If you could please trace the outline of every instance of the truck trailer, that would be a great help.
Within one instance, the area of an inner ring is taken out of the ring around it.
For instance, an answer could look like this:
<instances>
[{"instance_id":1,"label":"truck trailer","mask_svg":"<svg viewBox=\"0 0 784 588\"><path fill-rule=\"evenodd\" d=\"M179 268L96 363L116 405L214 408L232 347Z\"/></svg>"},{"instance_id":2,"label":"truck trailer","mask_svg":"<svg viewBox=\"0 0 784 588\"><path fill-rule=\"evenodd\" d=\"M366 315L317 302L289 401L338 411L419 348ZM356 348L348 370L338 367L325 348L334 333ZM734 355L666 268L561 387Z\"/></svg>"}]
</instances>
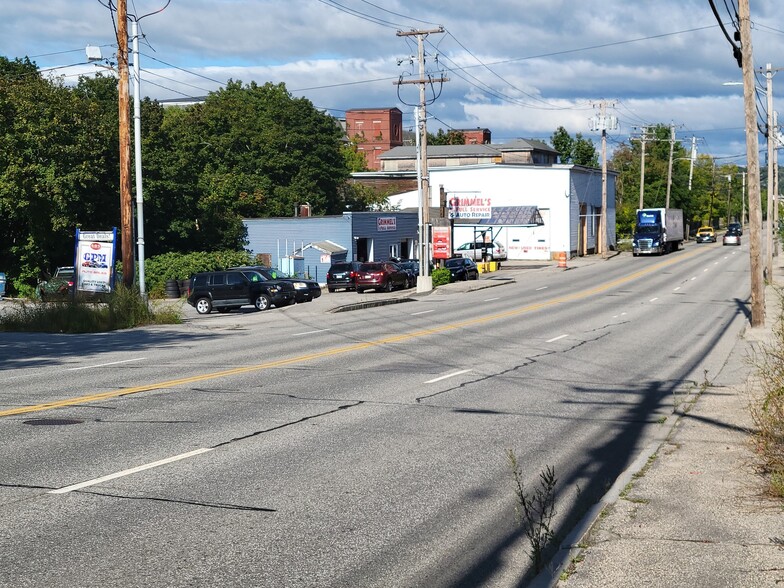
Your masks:
<instances>
[{"instance_id":1,"label":"truck trailer","mask_svg":"<svg viewBox=\"0 0 784 588\"><path fill-rule=\"evenodd\" d=\"M662 254L678 250L684 238L684 228L683 213L682 209L664 208L646 208L637 210L635 231L633 237L633 256L652 254Z\"/></svg>"}]
</instances>

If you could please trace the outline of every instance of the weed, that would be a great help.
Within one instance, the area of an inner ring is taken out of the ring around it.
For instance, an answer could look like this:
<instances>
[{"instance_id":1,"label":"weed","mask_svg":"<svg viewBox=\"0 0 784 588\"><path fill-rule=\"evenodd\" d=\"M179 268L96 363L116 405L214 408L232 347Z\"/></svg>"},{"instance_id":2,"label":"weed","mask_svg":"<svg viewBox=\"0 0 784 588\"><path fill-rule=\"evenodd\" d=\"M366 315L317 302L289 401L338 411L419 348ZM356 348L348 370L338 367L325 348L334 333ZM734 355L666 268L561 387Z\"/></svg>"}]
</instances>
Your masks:
<instances>
[{"instance_id":1,"label":"weed","mask_svg":"<svg viewBox=\"0 0 784 588\"><path fill-rule=\"evenodd\" d=\"M524 486L521 468L513 451L509 448L507 455L515 483L515 490L517 502L516 510L517 520L522 525L531 545L529 556L537 573L542 570L544 550L554 535L550 525L555 514L555 488L557 481L552 466L547 466L539 475L539 487L528 493Z\"/></svg>"}]
</instances>

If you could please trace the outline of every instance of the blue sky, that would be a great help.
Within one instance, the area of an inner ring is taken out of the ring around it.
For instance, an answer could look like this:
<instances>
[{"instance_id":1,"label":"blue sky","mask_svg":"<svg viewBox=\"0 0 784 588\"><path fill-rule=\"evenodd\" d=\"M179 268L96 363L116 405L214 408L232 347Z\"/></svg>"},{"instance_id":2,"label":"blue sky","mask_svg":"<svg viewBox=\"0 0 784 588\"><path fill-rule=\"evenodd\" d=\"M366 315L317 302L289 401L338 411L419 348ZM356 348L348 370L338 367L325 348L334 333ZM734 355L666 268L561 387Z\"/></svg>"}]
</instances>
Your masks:
<instances>
[{"instance_id":1,"label":"blue sky","mask_svg":"<svg viewBox=\"0 0 784 588\"><path fill-rule=\"evenodd\" d=\"M283 82L294 95L303 96L340 118L349 107L399 106L408 125L413 125L412 104L418 99L415 86L395 86L394 80L417 73L407 59L417 51L413 38L397 36L397 30L444 28L446 33L427 36L428 71L451 80L435 90L438 97L429 108L428 129L489 127L495 143L519 137L547 139L558 126L598 141L588 122L603 98L615 105L610 112L620 120L620 129L610 133L610 147L625 141L643 124L674 123L678 138L689 144L692 136L698 137L698 151L742 163L745 158L742 87L722 85L742 78L731 49L706 0L604 0L595 3L560 0L287 0L170 0L128 0L128 10L141 18L142 95L160 99L185 99L204 95L229 80ZM85 65L84 46L97 44L110 59L115 45L113 20L106 0L39 0L35 2L4 1L0 6L0 55L10 58L29 56L41 67L70 79L97 71L94 65ZM784 67L784 20L777 0L751 0L755 67ZM732 33L736 0L714 0L727 30ZM778 80L774 75L774 98Z\"/></svg>"}]
</instances>

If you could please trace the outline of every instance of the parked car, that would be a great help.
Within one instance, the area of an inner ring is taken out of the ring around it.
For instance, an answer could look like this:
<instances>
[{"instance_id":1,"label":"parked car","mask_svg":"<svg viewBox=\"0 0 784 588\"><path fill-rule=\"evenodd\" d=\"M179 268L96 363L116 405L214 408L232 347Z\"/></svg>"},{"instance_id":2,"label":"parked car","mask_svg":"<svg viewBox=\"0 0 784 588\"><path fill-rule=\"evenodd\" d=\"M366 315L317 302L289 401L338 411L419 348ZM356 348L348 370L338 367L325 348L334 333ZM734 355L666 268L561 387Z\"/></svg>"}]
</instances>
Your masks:
<instances>
[{"instance_id":1,"label":"parked car","mask_svg":"<svg viewBox=\"0 0 784 588\"><path fill-rule=\"evenodd\" d=\"M741 232L737 229L729 228L723 237L723 245L732 245L741 246Z\"/></svg>"},{"instance_id":2,"label":"parked car","mask_svg":"<svg viewBox=\"0 0 784 588\"><path fill-rule=\"evenodd\" d=\"M734 223L729 223L728 227L728 231L731 230L736 230L739 236L743 234L742 225L742 224L738 222L732 222Z\"/></svg>"},{"instance_id":3,"label":"parked car","mask_svg":"<svg viewBox=\"0 0 784 588\"><path fill-rule=\"evenodd\" d=\"M505 247L501 244L497 242L488 243L484 242L469 242L461 245L455 250L455 255L466 257L475 261L480 261L484 258L488 261L494 261L498 262L507 260L507 253Z\"/></svg>"},{"instance_id":4,"label":"parked car","mask_svg":"<svg viewBox=\"0 0 784 588\"><path fill-rule=\"evenodd\" d=\"M63 266L56 268L55 273L48 280L40 281L37 288L41 301L46 301L66 299L74 290L75 284L75 266Z\"/></svg>"},{"instance_id":5,"label":"parked car","mask_svg":"<svg viewBox=\"0 0 784 588\"><path fill-rule=\"evenodd\" d=\"M358 269L362 262L355 261L348 261L331 264L326 277L327 288L329 292L334 292L339 289L352 290L356 288L355 282Z\"/></svg>"},{"instance_id":6,"label":"parked car","mask_svg":"<svg viewBox=\"0 0 784 588\"><path fill-rule=\"evenodd\" d=\"M241 272L252 282L264 282L266 286L278 286L278 292L270 294L272 304L278 307L283 307L296 303L296 291L292 283L284 280L272 280L266 277L259 270L248 268L242 269L233 269L228 271L237 271Z\"/></svg>"},{"instance_id":7,"label":"parked car","mask_svg":"<svg viewBox=\"0 0 784 588\"><path fill-rule=\"evenodd\" d=\"M269 280L288 281L294 286L296 297L296 303L308 302L320 297L322 293L321 288L317 281L289 275L277 269L265 266L245 266L232 269L248 269L257 271L262 275Z\"/></svg>"},{"instance_id":8,"label":"parked car","mask_svg":"<svg viewBox=\"0 0 784 588\"><path fill-rule=\"evenodd\" d=\"M405 288L409 286L409 274L392 262L368 262L360 264L356 278L356 292L361 293L368 289L383 290L389 292L396 288Z\"/></svg>"},{"instance_id":9,"label":"parked car","mask_svg":"<svg viewBox=\"0 0 784 588\"><path fill-rule=\"evenodd\" d=\"M717 238L715 232L713 228L709 226L702 226L697 230L696 237L696 243L716 242Z\"/></svg>"},{"instance_id":10,"label":"parked car","mask_svg":"<svg viewBox=\"0 0 784 588\"><path fill-rule=\"evenodd\" d=\"M463 257L456 257L445 260L445 267L450 270L450 282L470 280L474 280L478 279L479 272L476 263L471 259Z\"/></svg>"},{"instance_id":11,"label":"parked car","mask_svg":"<svg viewBox=\"0 0 784 588\"><path fill-rule=\"evenodd\" d=\"M399 267L408 273L409 277L409 287L415 286L417 283L420 270L420 263L416 260L406 260L396 263Z\"/></svg>"},{"instance_id":12,"label":"parked car","mask_svg":"<svg viewBox=\"0 0 784 588\"><path fill-rule=\"evenodd\" d=\"M199 314L208 314L214 309L222 313L238 309L246 305L254 305L258 311L267 310L271 305L282 306L290 304L295 295L293 288L278 282L269 280L252 280L242 271L229 270L225 271L205 272L194 274L190 280L187 302L196 309Z\"/></svg>"}]
</instances>

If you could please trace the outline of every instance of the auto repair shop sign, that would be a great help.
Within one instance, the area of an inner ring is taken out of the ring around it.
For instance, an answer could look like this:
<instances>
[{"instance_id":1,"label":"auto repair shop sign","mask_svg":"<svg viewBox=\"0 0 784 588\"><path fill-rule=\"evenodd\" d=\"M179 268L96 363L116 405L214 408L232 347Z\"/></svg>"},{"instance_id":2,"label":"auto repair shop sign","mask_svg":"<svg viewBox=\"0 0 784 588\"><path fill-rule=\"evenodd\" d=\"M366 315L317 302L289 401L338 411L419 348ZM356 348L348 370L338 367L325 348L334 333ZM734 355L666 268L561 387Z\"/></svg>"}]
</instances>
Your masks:
<instances>
[{"instance_id":1,"label":"auto repair shop sign","mask_svg":"<svg viewBox=\"0 0 784 588\"><path fill-rule=\"evenodd\" d=\"M76 279L76 287L78 291L95 292L111 292L113 288L113 271L115 259L116 243L116 228L110 231L83 231L76 229L76 257L75 261Z\"/></svg>"},{"instance_id":2,"label":"auto repair shop sign","mask_svg":"<svg viewBox=\"0 0 784 588\"><path fill-rule=\"evenodd\" d=\"M450 194L448 201L448 218L453 219L476 219L491 218L492 214L491 198L482 196L480 192L475 193L470 193Z\"/></svg>"}]
</instances>

